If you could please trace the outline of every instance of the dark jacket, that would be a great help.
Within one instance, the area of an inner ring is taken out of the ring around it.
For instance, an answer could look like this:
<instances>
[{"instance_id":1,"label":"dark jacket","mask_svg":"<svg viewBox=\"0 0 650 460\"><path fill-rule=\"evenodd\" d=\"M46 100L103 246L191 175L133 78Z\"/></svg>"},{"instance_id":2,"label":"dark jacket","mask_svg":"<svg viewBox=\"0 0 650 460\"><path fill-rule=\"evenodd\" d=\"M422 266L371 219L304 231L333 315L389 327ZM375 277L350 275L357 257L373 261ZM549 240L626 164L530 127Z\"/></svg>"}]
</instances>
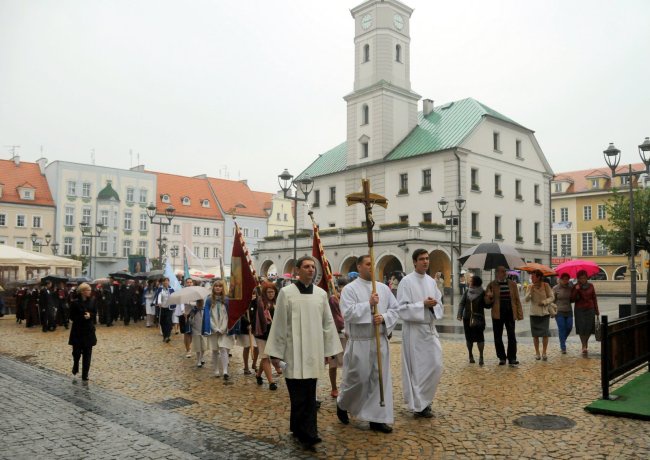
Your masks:
<instances>
[{"instance_id":1,"label":"dark jacket","mask_svg":"<svg viewBox=\"0 0 650 460\"><path fill-rule=\"evenodd\" d=\"M70 305L70 318L72 322L72 326L70 330L69 345L75 346L83 348L87 348L97 345L97 340L95 330L96 307L92 298L85 300L79 298ZM90 318L86 319L84 316L85 311L90 313Z\"/></svg>"}]
</instances>

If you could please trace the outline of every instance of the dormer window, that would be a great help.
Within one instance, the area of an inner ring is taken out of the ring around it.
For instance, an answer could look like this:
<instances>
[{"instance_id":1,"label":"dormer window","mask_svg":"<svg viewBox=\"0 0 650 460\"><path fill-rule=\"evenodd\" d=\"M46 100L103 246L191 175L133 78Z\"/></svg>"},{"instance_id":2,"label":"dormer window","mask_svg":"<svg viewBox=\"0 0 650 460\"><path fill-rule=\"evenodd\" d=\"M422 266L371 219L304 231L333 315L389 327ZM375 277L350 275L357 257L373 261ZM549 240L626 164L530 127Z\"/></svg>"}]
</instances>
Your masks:
<instances>
[{"instance_id":1,"label":"dormer window","mask_svg":"<svg viewBox=\"0 0 650 460\"><path fill-rule=\"evenodd\" d=\"M161 197L161 201L164 203L169 203L171 202L170 195L166 194L163 194Z\"/></svg>"},{"instance_id":2,"label":"dormer window","mask_svg":"<svg viewBox=\"0 0 650 460\"><path fill-rule=\"evenodd\" d=\"M598 189L599 187L599 179L591 179L591 188L594 189Z\"/></svg>"},{"instance_id":3,"label":"dormer window","mask_svg":"<svg viewBox=\"0 0 650 460\"><path fill-rule=\"evenodd\" d=\"M557 193L562 192L562 183L560 182L556 182L554 185L554 191Z\"/></svg>"},{"instance_id":4,"label":"dormer window","mask_svg":"<svg viewBox=\"0 0 650 460\"><path fill-rule=\"evenodd\" d=\"M35 196L35 189L34 189L30 187L26 184L17 188L19 195L22 200L34 200Z\"/></svg>"},{"instance_id":5,"label":"dormer window","mask_svg":"<svg viewBox=\"0 0 650 460\"><path fill-rule=\"evenodd\" d=\"M205 199L201 202L202 207L207 208L211 207L210 206L209 200Z\"/></svg>"},{"instance_id":6,"label":"dormer window","mask_svg":"<svg viewBox=\"0 0 650 460\"><path fill-rule=\"evenodd\" d=\"M190 198L186 196L183 196L181 200L182 205L186 206L190 206L191 204Z\"/></svg>"}]
</instances>

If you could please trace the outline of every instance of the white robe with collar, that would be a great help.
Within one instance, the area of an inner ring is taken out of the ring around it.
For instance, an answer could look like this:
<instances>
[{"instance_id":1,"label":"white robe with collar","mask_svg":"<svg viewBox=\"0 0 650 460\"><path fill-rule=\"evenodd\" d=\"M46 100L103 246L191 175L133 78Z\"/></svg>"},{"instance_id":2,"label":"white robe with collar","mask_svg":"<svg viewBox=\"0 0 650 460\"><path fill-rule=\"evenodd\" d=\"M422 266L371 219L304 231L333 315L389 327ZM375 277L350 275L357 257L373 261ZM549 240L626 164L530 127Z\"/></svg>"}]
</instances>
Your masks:
<instances>
[{"instance_id":1,"label":"white robe with collar","mask_svg":"<svg viewBox=\"0 0 650 460\"><path fill-rule=\"evenodd\" d=\"M349 336L344 356L343 377L337 402L340 407L361 420L378 423L393 424L393 398L388 337L398 320L398 304L390 289L383 283L376 283L377 292L379 296L378 313L383 315L385 324L381 325L380 333L383 384L385 407L380 407L380 397L375 332L369 300L372 289L372 282L358 278L343 289L340 300L340 306L345 324L345 329Z\"/></svg>"},{"instance_id":2,"label":"white robe with collar","mask_svg":"<svg viewBox=\"0 0 650 460\"><path fill-rule=\"evenodd\" d=\"M404 400L411 411L418 412L423 410L432 402L443 371L442 350L437 331L434 324L435 319L441 319L444 311L441 301L442 295L436 284L435 280L426 274L421 275L416 272L412 272L401 280L398 287L397 298L399 305L399 315L403 322L402 327L402 379ZM433 307L433 312L424 306L424 300L428 297L434 298L438 303Z\"/></svg>"},{"instance_id":3,"label":"white robe with collar","mask_svg":"<svg viewBox=\"0 0 650 460\"><path fill-rule=\"evenodd\" d=\"M313 294L301 294L297 286L292 284L281 289L276 302L274 315L265 349L265 354L284 360L287 364L285 371L285 377L291 379L303 379L320 378L323 369L325 357L334 356L342 351L341 343L331 313L327 293L319 287L313 286Z\"/></svg>"}]
</instances>

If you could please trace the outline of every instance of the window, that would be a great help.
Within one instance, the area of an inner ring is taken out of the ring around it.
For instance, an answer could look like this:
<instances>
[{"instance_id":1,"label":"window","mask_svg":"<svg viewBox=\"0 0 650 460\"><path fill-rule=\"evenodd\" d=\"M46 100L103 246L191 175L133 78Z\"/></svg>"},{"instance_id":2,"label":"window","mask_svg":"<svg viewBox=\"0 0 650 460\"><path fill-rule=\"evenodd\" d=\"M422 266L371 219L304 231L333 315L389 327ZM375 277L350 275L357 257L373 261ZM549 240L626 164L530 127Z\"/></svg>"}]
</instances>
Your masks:
<instances>
[{"instance_id":1,"label":"window","mask_svg":"<svg viewBox=\"0 0 650 460\"><path fill-rule=\"evenodd\" d=\"M312 207L316 207L316 208L320 206L320 190L314 190L314 200L312 204ZM278 219L279 221L279 216Z\"/></svg>"},{"instance_id":2,"label":"window","mask_svg":"<svg viewBox=\"0 0 650 460\"><path fill-rule=\"evenodd\" d=\"M408 215L399 215L399 222L402 223L408 223Z\"/></svg>"},{"instance_id":3,"label":"window","mask_svg":"<svg viewBox=\"0 0 650 460\"><path fill-rule=\"evenodd\" d=\"M367 44L365 44L363 50L363 62L368 62L370 59L370 46Z\"/></svg>"},{"instance_id":4,"label":"window","mask_svg":"<svg viewBox=\"0 0 650 460\"><path fill-rule=\"evenodd\" d=\"M128 203L132 203L134 200L134 188L130 187L128 187L126 193L126 202Z\"/></svg>"},{"instance_id":5,"label":"window","mask_svg":"<svg viewBox=\"0 0 650 460\"><path fill-rule=\"evenodd\" d=\"M146 204L147 202L147 190L143 188L140 189L139 198L139 202L142 204Z\"/></svg>"},{"instance_id":6,"label":"window","mask_svg":"<svg viewBox=\"0 0 650 460\"><path fill-rule=\"evenodd\" d=\"M561 216L560 222L568 222L569 218L568 213L568 208L560 208L560 218Z\"/></svg>"},{"instance_id":7,"label":"window","mask_svg":"<svg viewBox=\"0 0 650 460\"><path fill-rule=\"evenodd\" d=\"M130 240L124 240L123 243L123 249L122 256L124 257L128 257L131 253L132 245L132 241Z\"/></svg>"},{"instance_id":8,"label":"window","mask_svg":"<svg viewBox=\"0 0 650 460\"><path fill-rule=\"evenodd\" d=\"M73 251L73 238L71 237L64 237L63 254L66 255L72 255Z\"/></svg>"},{"instance_id":9,"label":"window","mask_svg":"<svg viewBox=\"0 0 650 460\"><path fill-rule=\"evenodd\" d=\"M207 208L211 207L210 206L209 200L205 199L200 203L202 203L202 207Z\"/></svg>"},{"instance_id":10,"label":"window","mask_svg":"<svg viewBox=\"0 0 650 460\"><path fill-rule=\"evenodd\" d=\"M285 222L288 221L288 214L286 213L283 214L283 219Z\"/></svg>"},{"instance_id":11,"label":"window","mask_svg":"<svg viewBox=\"0 0 650 460\"><path fill-rule=\"evenodd\" d=\"M365 141L361 142L361 157L363 158L367 158L369 155L369 146L368 141Z\"/></svg>"},{"instance_id":12,"label":"window","mask_svg":"<svg viewBox=\"0 0 650 460\"><path fill-rule=\"evenodd\" d=\"M471 230L472 236L476 237L480 237L479 226L479 214L478 212L474 212L472 213L471 214Z\"/></svg>"},{"instance_id":13,"label":"window","mask_svg":"<svg viewBox=\"0 0 650 460\"><path fill-rule=\"evenodd\" d=\"M591 188L594 189L598 189L599 187L599 179L595 178L597 179L591 179Z\"/></svg>"},{"instance_id":14,"label":"window","mask_svg":"<svg viewBox=\"0 0 650 460\"><path fill-rule=\"evenodd\" d=\"M91 184L87 182L84 182L82 185L82 197L85 198L90 198L91 194Z\"/></svg>"},{"instance_id":15,"label":"window","mask_svg":"<svg viewBox=\"0 0 650 460\"><path fill-rule=\"evenodd\" d=\"M219 248L215 247L213 249L213 258L216 259L219 257Z\"/></svg>"},{"instance_id":16,"label":"window","mask_svg":"<svg viewBox=\"0 0 650 460\"><path fill-rule=\"evenodd\" d=\"M259 229L254 229L253 236L255 238L259 238Z\"/></svg>"},{"instance_id":17,"label":"window","mask_svg":"<svg viewBox=\"0 0 650 460\"><path fill-rule=\"evenodd\" d=\"M75 225L74 220L74 211L75 211L74 207L66 206L65 209L65 226L66 226L70 227Z\"/></svg>"},{"instance_id":18,"label":"window","mask_svg":"<svg viewBox=\"0 0 650 460\"><path fill-rule=\"evenodd\" d=\"M330 222L329 224L328 222L328 227L331 228L335 228L336 226L336 224L332 222Z\"/></svg>"},{"instance_id":19,"label":"window","mask_svg":"<svg viewBox=\"0 0 650 460\"><path fill-rule=\"evenodd\" d=\"M147 255L147 241L144 241L142 240L138 242L138 255L145 256Z\"/></svg>"},{"instance_id":20,"label":"window","mask_svg":"<svg viewBox=\"0 0 650 460\"><path fill-rule=\"evenodd\" d=\"M33 216L33 220L32 225L33 228L41 228L42 222L41 216Z\"/></svg>"},{"instance_id":21,"label":"window","mask_svg":"<svg viewBox=\"0 0 650 460\"><path fill-rule=\"evenodd\" d=\"M583 219L586 221L588 221L592 219L592 209L591 205L586 205L588 206L583 206Z\"/></svg>"},{"instance_id":22,"label":"window","mask_svg":"<svg viewBox=\"0 0 650 460\"><path fill-rule=\"evenodd\" d=\"M558 241L557 235L552 235L551 242L551 248L553 258L558 256L558 249L557 245Z\"/></svg>"},{"instance_id":23,"label":"window","mask_svg":"<svg viewBox=\"0 0 650 460\"><path fill-rule=\"evenodd\" d=\"M204 227L203 230L203 236L210 236L210 228L208 227Z\"/></svg>"},{"instance_id":24,"label":"window","mask_svg":"<svg viewBox=\"0 0 650 460\"><path fill-rule=\"evenodd\" d=\"M144 232L148 230L148 216L145 212L140 214L139 226L139 230Z\"/></svg>"},{"instance_id":25,"label":"window","mask_svg":"<svg viewBox=\"0 0 650 460\"><path fill-rule=\"evenodd\" d=\"M194 246L193 250L193 254L198 258L200 258L200 248L198 246Z\"/></svg>"},{"instance_id":26,"label":"window","mask_svg":"<svg viewBox=\"0 0 650 460\"><path fill-rule=\"evenodd\" d=\"M539 196L539 186L540 185L536 184L534 186L534 200L535 204L541 204L541 202Z\"/></svg>"},{"instance_id":27,"label":"window","mask_svg":"<svg viewBox=\"0 0 650 460\"><path fill-rule=\"evenodd\" d=\"M562 184L560 183L555 183L554 185L554 189L556 193L562 192Z\"/></svg>"},{"instance_id":28,"label":"window","mask_svg":"<svg viewBox=\"0 0 650 460\"><path fill-rule=\"evenodd\" d=\"M161 232L167 234L169 233L169 224L162 224L161 227Z\"/></svg>"},{"instance_id":29,"label":"window","mask_svg":"<svg viewBox=\"0 0 650 460\"><path fill-rule=\"evenodd\" d=\"M109 223L109 214L108 210L101 210L100 215L100 222L103 226L108 227Z\"/></svg>"},{"instance_id":30,"label":"window","mask_svg":"<svg viewBox=\"0 0 650 460\"><path fill-rule=\"evenodd\" d=\"M600 256L604 256L608 255L608 249L606 245L601 241L600 240L596 240L596 255Z\"/></svg>"},{"instance_id":31,"label":"window","mask_svg":"<svg viewBox=\"0 0 650 460\"><path fill-rule=\"evenodd\" d=\"M86 207L82 209L82 222L87 225L90 225L91 220L91 215L92 211L91 208Z\"/></svg>"},{"instance_id":32,"label":"window","mask_svg":"<svg viewBox=\"0 0 650 460\"><path fill-rule=\"evenodd\" d=\"M19 214L16 217L16 227L25 227L26 225L26 219L25 215Z\"/></svg>"},{"instance_id":33,"label":"window","mask_svg":"<svg viewBox=\"0 0 650 460\"><path fill-rule=\"evenodd\" d=\"M429 223L433 222L432 221L432 214L431 212L427 212L422 214L422 222Z\"/></svg>"},{"instance_id":34,"label":"window","mask_svg":"<svg viewBox=\"0 0 650 460\"><path fill-rule=\"evenodd\" d=\"M516 158L522 158L521 146L521 142L520 140L516 140L515 147Z\"/></svg>"},{"instance_id":35,"label":"window","mask_svg":"<svg viewBox=\"0 0 650 460\"><path fill-rule=\"evenodd\" d=\"M555 223L556 221L556 211L555 209L551 209L551 223Z\"/></svg>"},{"instance_id":36,"label":"window","mask_svg":"<svg viewBox=\"0 0 650 460\"><path fill-rule=\"evenodd\" d=\"M572 252L571 239L571 235L569 234L564 234L562 235L561 236L561 256L564 257L570 256Z\"/></svg>"},{"instance_id":37,"label":"window","mask_svg":"<svg viewBox=\"0 0 650 460\"><path fill-rule=\"evenodd\" d=\"M494 178L495 194L495 195L502 196L501 179L501 175L499 174L495 174Z\"/></svg>"},{"instance_id":38,"label":"window","mask_svg":"<svg viewBox=\"0 0 650 460\"><path fill-rule=\"evenodd\" d=\"M521 180L517 179L515 181L515 196L516 200L523 200L523 197L521 193Z\"/></svg>"},{"instance_id":39,"label":"window","mask_svg":"<svg viewBox=\"0 0 650 460\"><path fill-rule=\"evenodd\" d=\"M21 193L21 198L27 200L33 200L32 190L22 190Z\"/></svg>"},{"instance_id":40,"label":"window","mask_svg":"<svg viewBox=\"0 0 650 460\"><path fill-rule=\"evenodd\" d=\"M249 235L249 229L247 228L242 228L242 234L244 237L248 237Z\"/></svg>"},{"instance_id":41,"label":"window","mask_svg":"<svg viewBox=\"0 0 650 460\"><path fill-rule=\"evenodd\" d=\"M132 230L132 212L130 211L125 211L124 216L124 230L128 231Z\"/></svg>"},{"instance_id":42,"label":"window","mask_svg":"<svg viewBox=\"0 0 650 460\"><path fill-rule=\"evenodd\" d=\"M217 228L213 228L213 235L214 237L218 237L219 235L219 229Z\"/></svg>"},{"instance_id":43,"label":"window","mask_svg":"<svg viewBox=\"0 0 650 460\"><path fill-rule=\"evenodd\" d=\"M362 125L366 125L369 124L369 107L367 104L363 104L362 107Z\"/></svg>"},{"instance_id":44,"label":"window","mask_svg":"<svg viewBox=\"0 0 650 460\"><path fill-rule=\"evenodd\" d=\"M407 194L408 192L408 174L406 173L401 173L399 176L399 189L398 194Z\"/></svg>"},{"instance_id":45,"label":"window","mask_svg":"<svg viewBox=\"0 0 650 460\"><path fill-rule=\"evenodd\" d=\"M0 227L5 227L6 225L6 214L2 213L4 214L0 214Z\"/></svg>"},{"instance_id":46,"label":"window","mask_svg":"<svg viewBox=\"0 0 650 460\"><path fill-rule=\"evenodd\" d=\"M180 234L180 225L178 224L174 224L173 227L173 234Z\"/></svg>"},{"instance_id":47,"label":"window","mask_svg":"<svg viewBox=\"0 0 650 460\"><path fill-rule=\"evenodd\" d=\"M396 62L402 62L401 59L401 45L397 44L395 48L395 58Z\"/></svg>"},{"instance_id":48,"label":"window","mask_svg":"<svg viewBox=\"0 0 650 460\"><path fill-rule=\"evenodd\" d=\"M90 250L91 238L86 237L82 237L81 240L81 255L84 256L89 256L90 254Z\"/></svg>"},{"instance_id":49,"label":"window","mask_svg":"<svg viewBox=\"0 0 650 460\"><path fill-rule=\"evenodd\" d=\"M515 232L516 236L516 240L520 242L523 241L523 237L521 231L522 227L522 223L521 219L516 219Z\"/></svg>"},{"instance_id":50,"label":"window","mask_svg":"<svg viewBox=\"0 0 650 460\"><path fill-rule=\"evenodd\" d=\"M584 232L586 233L582 233L582 255L585 256L589 256L593 255L593 233L589 232Z\"/></svg>"},{"instance_id":51,"label":"window","mask_svg":"<svg viewBox=\"0 0 650 460\"><path fill-rule=\"evenodd\" d=\"M193 227L193 235L196 236L200 236L201 234L201 228L197 226Z\"/></svg>"},{"instance_id":52,"label":"window","mask_svg":"<svg viewBox=\"0 0 650 460\"><path fill-rule=\"evenodd\" d=\"M99 248L99 252L102 253L106 254L108 251L108 240L107 236L102 236L100 237Z\"/></svg>"},{"instance_id":53,"label":"window","mask_svg":"<svg viewBox=\"0 0 650 460\"><path fill-rule=\"evenodd\" d=\"M181 201L182 205L189 206L190 206L191 202L189 197L186 196L181 199Z\"/></svg>"},{"instance_id":54,"label":"window","mask_svg":"<svg viewBox=\"0 0 650 460\"><path fill-rule=\"evenodd\" d=\"M70 196L76 196L76 182L74 181L68 181L67 184L67 195Z\"/></svg>"},{"instance_id":55,"label":"window","mask_svg":"<svg viewBox=\"0 0 650 460\"><path fill-rule=\"evenodd\" d=\"M500 152L500 133L495 131L494 133L493 131L493 150L499 152Z\"/></svg>"},{"instance_id":56,"label":"window","mask_svg":"<svg viewBox=\"0 0 650 460\"><path fill-rule=\"evenodd\" d=\"M494 227L495 239L498 240L502 240L503 238L501 227L502 216L495 216L494 221Z\"/></svg>"},{"instance_id":57,"label":"window","mask_svg":"<svg viewBox=\"0 0 650 460\"><path fill-rule=\"evenodd\" d=\"M621 176L620 180L620 184L623 185L628 185L629 183L629 176Z\"/></svg>"},{"instance_id":58,"label":"window","mask_svg":"<svg viewBox=\"0 0 650 460\"><path fill-rule=\"evenodd\" d=\"M598 204L597 207L598 219L601 220L605 220L606 218L606 209L604 204Z\"/></svg>"},{"instance_id":59,"label":"window","mask_svg":"<svg viewBox=\"0 0 650 460\"><path fill-rule=\"evenodd\" d=\"M479 191L480 190L479 183L479 172L477 168L471 168L471 190L475 191Z\"/></svg>"},{"instance_id":60,"label":"window","mask_svg":"<svg viewBox=\"0 0 650 460\"><path fill-rule=\"evenodd\" d=\"M331 205L337 204L336 203L336 187L329 187L329 200L328 204Z\"/></svg>"},{"instance_id":61,"label":"window","mask_svg":"<svg viewBox=\"0 0 650 460\"><path fill-rule=\"evenodd\" d=\"M161 201L164 203L170 203L170 196L167 194L163 194L161 198Z\"/></svg>"},{"instance_id":62,"label":"window","mask_svg":"<svg viewBox=\"0 0 650 460\"><path fill-rule=\"evenodd\" d=\"M540 225L540 223L539 222L535 222L534 225L534 239L536 244L541 244Z\"/></svg>"},{"instance_id":63,"label":"window","mask_svg":"<svg viewBox=\"0 0 650 460\"><path fill-rule=\"evenodd\" d=\"M203 258L209 258L209 247L204 247L203 256Z\"/></svg>"},{"instance_id":64,"label":"window","mask_svg":"<svg viewBox=\"0 0 650 460\"><path fill-rule=\"evenodd\" d=\"M430 191L431 189L431 169L426 169L422 171L422 186L421 190L424 191Z\"/></svg>"}]
</instances>

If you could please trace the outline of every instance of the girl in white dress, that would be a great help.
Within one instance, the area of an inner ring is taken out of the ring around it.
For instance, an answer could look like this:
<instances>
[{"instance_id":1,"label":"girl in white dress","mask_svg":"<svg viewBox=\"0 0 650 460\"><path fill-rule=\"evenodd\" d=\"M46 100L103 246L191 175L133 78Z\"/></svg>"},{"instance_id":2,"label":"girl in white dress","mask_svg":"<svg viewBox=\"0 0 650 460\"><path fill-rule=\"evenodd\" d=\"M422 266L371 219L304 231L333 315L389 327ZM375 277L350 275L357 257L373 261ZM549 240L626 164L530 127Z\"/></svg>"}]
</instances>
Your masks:
<instances>
[{"instance_id":1,"label":"girl in white dress","mask_svg":"<svg viewBox=\"0 0 650 460\"><path fill-rule=\"evenodd\" d=\"M228 318L226 290L225 282L222 280L215 280L211 293L206 299L206 312L209 307L210 315L209 325L205 319L202 334L207 336L208 345L208 349L212 351L212 361L214 364L214 374L217 378L223 375L224 380L228 381L230 377L228 372L229 358L229 352L232 348L234 344L234 336L228 335Z\"/></svg>"}]
</instances>

